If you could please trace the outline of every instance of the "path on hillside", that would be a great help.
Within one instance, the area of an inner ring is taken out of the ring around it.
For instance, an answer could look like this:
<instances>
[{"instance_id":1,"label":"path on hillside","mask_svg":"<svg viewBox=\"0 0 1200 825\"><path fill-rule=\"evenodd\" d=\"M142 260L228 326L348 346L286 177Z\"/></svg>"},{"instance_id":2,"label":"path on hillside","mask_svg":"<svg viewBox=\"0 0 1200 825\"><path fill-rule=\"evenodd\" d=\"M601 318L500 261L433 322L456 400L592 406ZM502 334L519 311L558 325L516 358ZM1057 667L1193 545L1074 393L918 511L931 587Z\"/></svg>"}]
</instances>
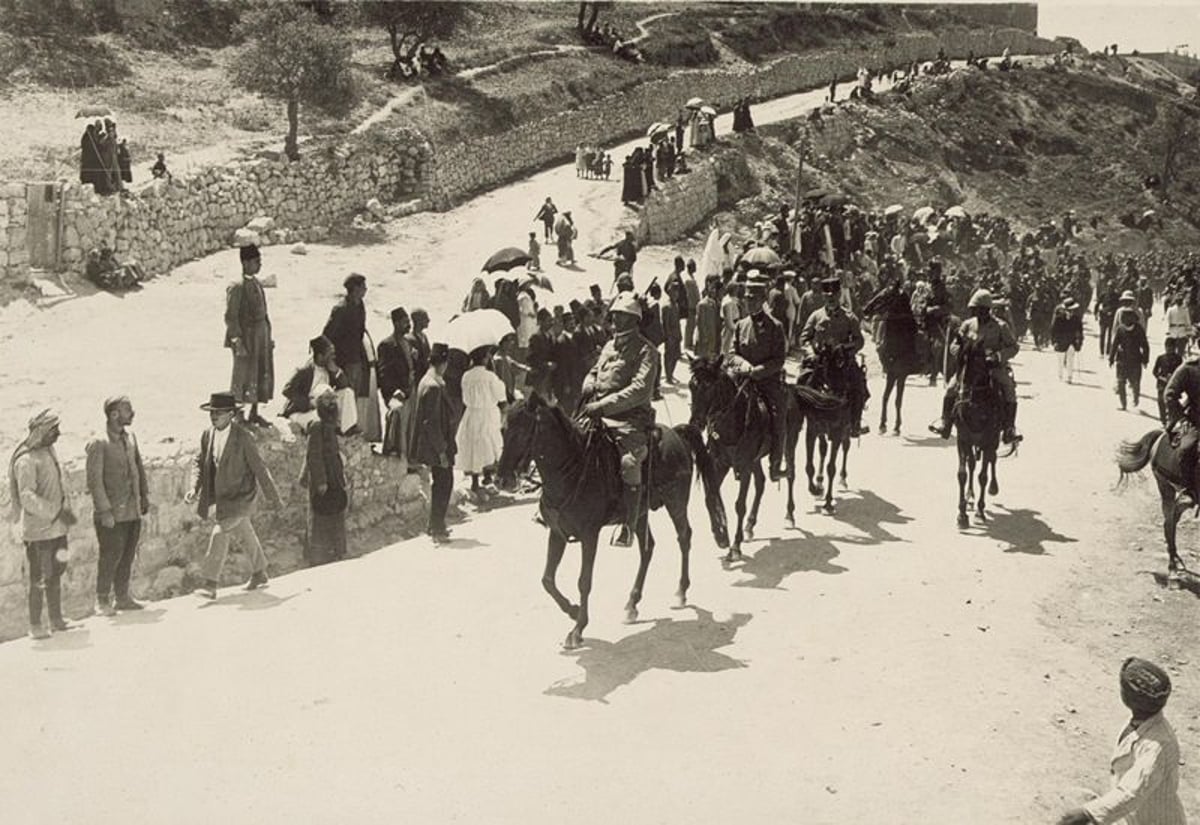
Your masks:
<instances>
[{"instance_id":1,"label":"path on hillside","mask_svg":"<svg viewBox=\"0 0 1200 825\"><path fill-rule=\"evenodd\" d=\"M557 650L569 624L540 586L544 534L526 504L472 517L440 549L418 538L339 565L291 574L255 595L229 589L209 607L190 597L152 604L145 613L87 621L84 628L36 645L24 639L0 646L0 726L21 769L0 772L3 798L29 800L29 775L57 775L56 791L8 812L15 823L128 821L128 814L176 823L271 821L572 822L984 822L990 825L1054 821L1072 786L1104 783L1111 732L1123 721L1110 662L1093 663L1084 644L1064 644L1057 633L1107 634L1109 628L1046 627L1037 605L1096 555L1123 551L1106 542L1112 443L1148 427L1149 419L1117 412L1089 335L1079 385L1057 383L1052 354L1024 352L1016 359L1027 444L1016 458L1002 460L991 528L960 533L954 526L954 448L922 432L940 394L914 381L907 398L905 438L865 436L850 455L851 490L840 492L836 517L814 515L802 493L798 530L782 528L779 492L769 488L751 558L740 570L721 570L700 503L693 500L692 607L670 610L678 559L672 532L661 514L652 520L659 542L638 625L619 623L637 557L632 551L601 547L587 648L567 655ZM1155 588L1129 572L1130 599L1108 613L1133 654L1159 648L1129 615ZM1089 424L1064 437L1062 410L1086 410ZM684 418L683 397L670 390L659 420ZM578 553L569 550L559 581L573 595ZM1197 803L1196 768L1184 767L1185 800ZM1198 612L1189 594L1166 594L1180 610ZM1197 689L1181 676L1177 693Z\"/></svg>"}]
</instances>

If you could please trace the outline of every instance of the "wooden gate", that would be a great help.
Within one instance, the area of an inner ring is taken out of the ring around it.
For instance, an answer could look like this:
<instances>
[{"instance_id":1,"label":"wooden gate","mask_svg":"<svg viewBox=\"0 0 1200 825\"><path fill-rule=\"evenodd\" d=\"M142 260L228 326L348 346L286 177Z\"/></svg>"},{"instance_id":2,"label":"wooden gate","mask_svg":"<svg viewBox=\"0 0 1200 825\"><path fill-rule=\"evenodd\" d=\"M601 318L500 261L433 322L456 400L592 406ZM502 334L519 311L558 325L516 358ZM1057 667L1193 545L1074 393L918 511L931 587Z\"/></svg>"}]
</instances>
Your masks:
<instances>
[{"instance_id":1,"label":"wooden gate","mask_svg":"<svg viewBox=\"0 0 1200 825\"><path fill-rule=\"evenodd\" d=\"M28 206L26 232L30 268L54 271L58 269L59 239L59 187L53 183L29 183L27 187L27 202Z\"/></svg>"}]
</instances>

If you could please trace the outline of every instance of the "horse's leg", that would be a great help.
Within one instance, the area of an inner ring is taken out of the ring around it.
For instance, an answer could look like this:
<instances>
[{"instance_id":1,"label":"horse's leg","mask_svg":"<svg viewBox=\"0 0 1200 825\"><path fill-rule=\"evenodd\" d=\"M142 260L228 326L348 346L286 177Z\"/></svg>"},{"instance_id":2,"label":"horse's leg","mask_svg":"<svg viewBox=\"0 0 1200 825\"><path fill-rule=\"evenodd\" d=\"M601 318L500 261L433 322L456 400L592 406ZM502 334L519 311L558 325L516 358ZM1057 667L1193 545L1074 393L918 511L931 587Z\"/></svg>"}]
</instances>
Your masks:
<instances>
[{"instance_id":1,"label":"horse's leg","mask_svg":"<svg viewBox=\"0 0 1200 825\"><path fill-rule=\"evenodd\" d=\"M692 534L692 530L687 514L688 488L684 485L679 492L674 495L668 495L665 506L674 526L676 532L681 554L681 569L679 585L676 595L676 606L680 608L687 606L687 594L690 587L689 565Z\"/></svg>"},{"instance_id":2,"label":"horse's leg","mask_svg":"<svg viewBox=\"0 0 1200 825\"><path fill-rule=\"evenodd\" d=\"M900 435L902 423L902 416L901 412L907 376L902 374L898 379L896 387L895 404L895 414L894 435Z\"/></svg>"},{"instance_id":3,"label":"horse's leg","mask_svg":"<svg viewBox=\"0 0 1200 825\"><path fill-rule=\"evenodd\" d=\"M997 473L997 454L993 450L990 456L990 473L991 477L988 487L988 493L994 497L999 494L999 487Z\"/></svg>"},{"instance_id":4,"label":"horse's leg","mask_svg":"<svg viewBox=\"0 0 1200 825\"><path fill-rule=\"evenodd\" d=\"M984 450L979 462L979 472L978 476L979 488L979 496L976 511L976 517L979 522L987 522L986 509L986 492L990 459L990 451Z\"/></svg>"},{"instance_id":5,"label":"horse's leg","mask_svg":"<svg viewBox=\"0 0 1200 825\"><path fill-rule=\"evenodd\" d=\"M756 461L753 466L753 475L755 491L745 532L746 540L752 541L754 532L757 522L757 518L766 480L761 461Z\"/></svg>"},{"instance_id":6,"label":"horse's leg","mask_svg":"<svg viewBox=\"0 0 1200 825\"><path fill-rule=\"evenodd\" d=\"M1181 504L1181 499L1191 500L1185 493L1177 492L1171 484L1156 473L1155 479L1159 488L1163 514L1163 525L1164 537L1167 545L1168 561L1168 574L1176 573L1183 569L1183 565L1178 555L1176 539L1177 533L1177 524L1184 508Z\"/></svg>"},{"instance_id":7,"label":"horse's leg","mask_svg":"<svg viewBox=\"0 0 1200 825\"><path fill-rule=\"evenodd\" d=\"M849 437L840 443L840 449L842 456L841 470L839 476L840 485L842 489L848 489L848 483L847 469L848 455L851 444Z\"/></svg>"},{"instance_id":8,"label":"horse's leg","mask_svg":"<svg viewBox=\"0 0 1200 825\"><path fill-rule=\"evenodd\" d=\"M563 557L566 545L566 539L553 530L549 533L546 561L542 581L543 587L561 609L574 620L578 618L578 608L565 597L558 588L556 582L556 573Z\"/></svg>"},{"instance_id":9,"label":"horse's leg","mask_svg":"<svg viewBox=\"0 0 1200 825\"><path fill-rule=\"evenodd\" d=\"M746 499L751 479L749 468L741 468L738 473L738 494L735 504L735 510L737 518L737 525L734 539L724 559L725 563L741 560L742 556L741 547L744 537L744 523L746 511Z\"/></svg>"},{"instance_id":10,"label":"horse's leg","mask_svg":"<svg viewBox=\"0 0 1200 825\"><path fill-rule=\"evenodd\" d=\"M787 443L787 457L788 461L787 472L787 508L785 518L786 525L791 528L795 528L795 517L794 484L796 476L796 470L795 466L800 426L799 415L796 413L794 422L789 428Z\"/></svg>"},{"instance_id":11,"label":"horse's leg","mask_svg":"<svg viewBox=\"0 0 1200 825\"><path fill-rule=\"evenodd\" d=\"M957 474L959 493L957 524L960 529L966 529L969 525L969 519L967 513L966 487L969 476L967 468L967 451L970 447L959 440L958 447L958 454L959 464Z\"/></svg>"},{"instance_id":12,"label":"horse's leg","mask_svg":"<svg viewBox=\"0 0 1200 825\"><path fill-rule=\"evenodd\" d=\"M630 593L625 609L625 623L634 623L638 617L638 605L642 597L645 579L652 557L654 546L654 541L649 529L648 520L638 522L637 538L639 549L639 564L633 588ZM649 519L646 515L642 519Z\"/></svg>"},{"instance_id":13,"label":"horse's leg","mask_svg":"<svg viewBox=\"0 0 1200 825\"><path fill-rule=\"evenodd\" d=\"M823 474L827 465L827 452L830 446L831 436L823 434L818 438L819 448L819 461L817 467L818 474L815 480L823 492L825 485L825 479ZM829 477L832 482L833 476L832 468L829 472Z\"/></svg>"},{"instance_id":14,"label":"horse's leg","mask_svg":"<svg viewBox=\"0 0 1200 825\"><path fill-rule=\"evenodd\" d=\"M887 413L888 403L895 385L895 378L889 371L886 375L886 382L880 406L880 420L879 431L881 435L886 434L887 428Z\"/></svg>"},{"instance_id":15,"label":"horse's leg","mask_svg":"<svg viewBox=\"0 0 1200 825\"><path fill-rule=\"evenodd\" d=\"M805 436L806 442L806 463L805 467L808 485L809 494L815 497L821 495L821 487L816 484L814 480L815 469L813 459L815 450L814 449L817 436L811 424L811 422Z\"/></svg>"},{"instance_id":16,"label":"horse's leg","mask_svg":"<svg viewBox=\"0 0 1200 825\"><path fill-rule=\"evenodd\" d=\"M594 567L598 540L598 530L581 537L582 543L582 552L580 573L578 583L580 602L575 626L568 634L564 642L564 647L568 649L578 648L583 642L583 632L587 625L589 620L588 606L590 593L592 587ZM643 526L639 522L639 535Z\"/></svg>"},{"instance_id":17,"label":"horse's leg","mask_svg":"<svg viewBox=\"0 0 1200 825\"><path fill-rule=\"evenodd\" d=\"M825 491L825 498L823 506L823 510L828 514L834 513L835 509L833 503L833 491L837 465L838 445L838 441L832 434L828 440L830 449L826 471L828 475ZM824 454L822 458L824 462Z\"/></svg>"}]
</instances>

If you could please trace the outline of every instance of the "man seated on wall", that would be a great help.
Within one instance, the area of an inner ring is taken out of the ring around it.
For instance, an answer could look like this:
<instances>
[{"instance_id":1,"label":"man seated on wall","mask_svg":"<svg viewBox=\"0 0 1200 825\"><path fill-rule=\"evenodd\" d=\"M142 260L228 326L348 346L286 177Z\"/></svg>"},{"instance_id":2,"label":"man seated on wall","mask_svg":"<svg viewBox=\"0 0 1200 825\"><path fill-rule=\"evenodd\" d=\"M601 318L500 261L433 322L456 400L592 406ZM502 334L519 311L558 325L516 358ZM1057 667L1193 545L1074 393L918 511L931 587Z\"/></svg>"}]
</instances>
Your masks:
<instances>
[{"instance_id":1,"label":"man seated on wall","mask_svg":"<svg viewBox=\"0 0 1200 825\"><path fill-rule=\"evenodd\" d=\"M336 364L334 346L324 335L310 340L311 357L308 363L296 370L283 389L283 394L286 400L281 416L288 419L293 430L298 434L305 433L309 425L319 420L315 401L326 392L334 391L339 411L339 421L342 435L352 435L360 432L357 423L357 406L354 392L345 373Z\"/></svg>"}]
</instances>

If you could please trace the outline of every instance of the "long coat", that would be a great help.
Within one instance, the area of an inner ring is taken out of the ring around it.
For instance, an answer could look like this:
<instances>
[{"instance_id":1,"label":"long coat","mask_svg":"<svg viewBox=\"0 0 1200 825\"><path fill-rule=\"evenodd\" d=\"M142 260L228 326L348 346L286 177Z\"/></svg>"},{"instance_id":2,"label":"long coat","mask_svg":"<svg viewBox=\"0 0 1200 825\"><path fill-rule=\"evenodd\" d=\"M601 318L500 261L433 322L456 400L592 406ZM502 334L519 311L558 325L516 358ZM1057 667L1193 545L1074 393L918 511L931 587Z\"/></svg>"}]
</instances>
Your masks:
<instances>
[{"instance_id":1,"label":"long coat","mask_svg":"<svg viewBox=\"0 0 1200 825\"><path fill-rule=\"evenodd\" d=\"M260 282L252 276L244 276L227 288L226 301L224 346L233 350L233 368L231 382L231 391L237 400L246 403L264 403L270 400L274 392L273 342L265 292Z\"/></svg>"},{"instance_id":2,"label":"long coat","mask_svg":"<svg viewBox=\"0 0 1200 825\"><path fill-rule=\"evenodd\" d=\"M444 382L436 372L430 369L421 381L417 393L415 424L409 451L409 456L412 463L429 466L452 467L456 450L456 416Z\"/></svg>"}]
</instances>

